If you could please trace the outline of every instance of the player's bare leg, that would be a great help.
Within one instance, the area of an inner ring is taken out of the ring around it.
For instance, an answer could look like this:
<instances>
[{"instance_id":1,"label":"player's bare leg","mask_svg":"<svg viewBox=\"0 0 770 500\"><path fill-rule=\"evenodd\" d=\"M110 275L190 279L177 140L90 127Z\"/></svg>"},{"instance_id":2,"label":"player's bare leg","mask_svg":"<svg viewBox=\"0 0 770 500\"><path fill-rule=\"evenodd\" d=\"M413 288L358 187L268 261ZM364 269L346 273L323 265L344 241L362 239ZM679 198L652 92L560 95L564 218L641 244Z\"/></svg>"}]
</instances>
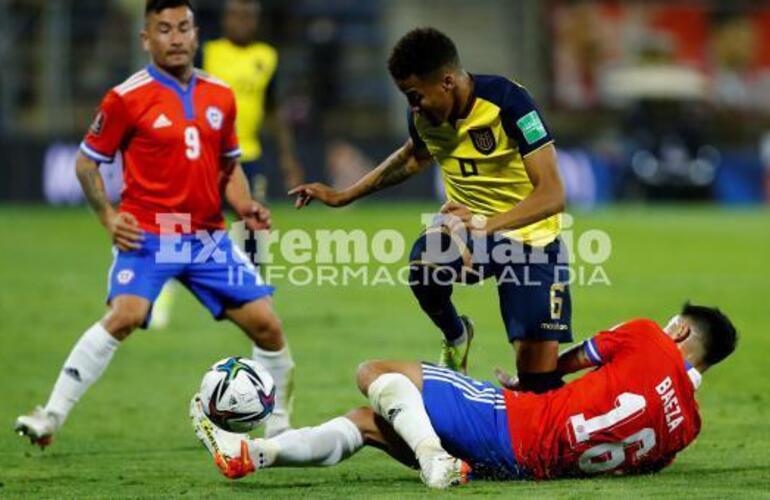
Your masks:
<instances>
[{"instance_id":1,"label":"player's bare leg","mask_svg":"<svg viewBox=\"0 0 770 500\"><path fill-rule=\"evenodd\" d=\"M44 447L50 444L53 435L63 424L71 410L87 390L105 371L119 345L132 331L143 323L149 311L150 305L149 301L141 297L130 295L120 295L113 300L109 310L105 316L86 331L75 345L65 362L45 408L37 407L31 414L18 417L15 424L15 431L30 439L32 443Z\"/></svg>"},{"instance_id":2,"label":"player's bare leg","mask_svg":"<svg viewBox=\"0 0 770 500\"><path fill-rule=\"evenodd\" d=\"M283 333L281 323L272 306L272 301L268 296L248 303L236 308L226 309L226 316L240 327L254 343L253 352L253 358L269 371L274 380L276 389L276 400L274 412L267 420L265 428L265 437L272 437L290 428L290 416L293 398L293 377L294 363Z\"/></svg>"}]
</instances>

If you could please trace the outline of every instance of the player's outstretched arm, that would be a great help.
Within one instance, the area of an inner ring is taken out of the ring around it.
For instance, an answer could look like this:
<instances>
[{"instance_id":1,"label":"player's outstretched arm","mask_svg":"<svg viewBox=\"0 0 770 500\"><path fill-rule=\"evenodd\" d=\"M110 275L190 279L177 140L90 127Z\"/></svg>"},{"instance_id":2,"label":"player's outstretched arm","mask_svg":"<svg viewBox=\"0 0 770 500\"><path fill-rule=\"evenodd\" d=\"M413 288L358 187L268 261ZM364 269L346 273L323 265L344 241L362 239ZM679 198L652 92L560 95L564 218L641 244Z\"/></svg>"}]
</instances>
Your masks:
<instances>
[{"instance_id":1,"label":"player's outstretched arm","mask_svg":"<svg viewBox=\"0 0 770 500\"><path fill-rule=\"evenodd\" d=\"M354 184L343 191L337 191L327 185L320 183L303 184L289 191L290 196L296 195L295 208L301 208L309 204L313 199L317 199L328 206L337 207L346 205L369 194L400 183L421 171L432 163L432 158L428 155L418 154L410 138L403 146L394 152L385 160L374 169Z\"/></svg>"},{"instance_id":2,"label":"player's outstretched arm","mask_svg":"<svg viewBox=\"0 0 770 500\"><path fill-rule=\"evenodd\" d=\"M117 213L107 198L105 187L99 169L99 165L95 161L79 152L76 158L76 174L88 203L96 214L101 224L108 230L115 245L121 250L125 251L139 249L143 238L143 233L134 216L126 212Z\"/></svg>"}]
</instances>

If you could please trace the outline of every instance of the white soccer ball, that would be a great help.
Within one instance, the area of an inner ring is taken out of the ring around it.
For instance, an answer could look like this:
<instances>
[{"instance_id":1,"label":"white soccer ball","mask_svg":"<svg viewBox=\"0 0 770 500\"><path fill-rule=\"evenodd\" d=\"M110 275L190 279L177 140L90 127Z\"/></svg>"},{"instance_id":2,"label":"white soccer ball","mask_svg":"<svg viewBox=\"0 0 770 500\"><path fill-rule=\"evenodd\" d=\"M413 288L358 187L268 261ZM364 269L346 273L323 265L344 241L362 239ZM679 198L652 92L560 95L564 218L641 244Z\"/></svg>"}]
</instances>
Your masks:
<instances>
[{"instance_id":1,"label":"white soccer ball","mask_svg":"<svg viewBox=\"0 0 770 500\"><path fill-rule=\"evenodd\" d=\"M206 415L219 427L229 432L244 433L252 430L272 413L275 401L275 386L271 375L258 363L251 359L239 357L229 357L216 362L204 376L201 384L200 395Z\"/></svg>"}]
</instances>

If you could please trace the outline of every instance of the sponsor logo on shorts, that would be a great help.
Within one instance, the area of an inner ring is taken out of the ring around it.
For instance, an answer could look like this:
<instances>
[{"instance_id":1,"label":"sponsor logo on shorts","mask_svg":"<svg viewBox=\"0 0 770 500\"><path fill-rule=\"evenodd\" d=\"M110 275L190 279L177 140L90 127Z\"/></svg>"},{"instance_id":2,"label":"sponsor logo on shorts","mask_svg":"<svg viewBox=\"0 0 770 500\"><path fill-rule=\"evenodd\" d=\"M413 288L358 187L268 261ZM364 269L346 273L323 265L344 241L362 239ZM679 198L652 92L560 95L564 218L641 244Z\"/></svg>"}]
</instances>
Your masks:
<instances>
[{"instance_id":1,"label":"sponsor logo on shorts","mask_svg":"<svg viewBox=\"0 0 770 500\"><path fill-rule=\"evenodd\" d=\"M547 330L563 331L568 329L568 325L564 324L554 323L541 323L540 326L542 329Z\"/></svg>"},{"instance_id":2,"label":"sponsor logo on shorts","mask_svg":"<svg viewBox=\"0 0 770 500\"><path fill-rule=\"evenodd\" d=\"M125 285L131 282L134 277L134 272L129 269L123 269L117 273L117 280L120 285Z\"/></svg>"}]
</instances>

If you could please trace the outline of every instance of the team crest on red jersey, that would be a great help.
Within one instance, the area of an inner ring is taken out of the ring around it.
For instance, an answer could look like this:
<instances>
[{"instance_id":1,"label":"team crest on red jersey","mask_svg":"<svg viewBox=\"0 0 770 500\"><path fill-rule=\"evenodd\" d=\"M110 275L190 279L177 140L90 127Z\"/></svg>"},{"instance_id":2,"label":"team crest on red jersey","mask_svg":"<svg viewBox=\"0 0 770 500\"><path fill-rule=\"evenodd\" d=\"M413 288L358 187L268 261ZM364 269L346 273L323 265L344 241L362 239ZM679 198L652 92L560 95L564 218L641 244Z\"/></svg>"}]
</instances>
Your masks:
<instances>
[{"instance_id":1,"label":"team crest on red jersey","mask_svg":"<svg viewBox=\"0 0 770 500\"><path fill-rule=\"evenodd\" d=\"M217 107L213 106L209 106L206 110L206 118L211 127L215 130L220 130L222 126L223 120L223 114L221 110Z\"/></svg>"},{"instance_id":2,"label":"team crest on red jersey","mask_svg":"<svg viewBox=\"0 0 770 500\"><path fill-rule=\"evenodd\" d=\"M99 111L93 121L89 129L91 133L95 136L99 136L103 130L104 124L106 120L106 115L103 111Z\"/></svg>"},{"instance_id":3,"label":"team crest on red jersey","mask_svg":"<svg viewBox=\"0 0 770 500\"><path fill-rule=\"evenodd\" d=\"M484 127L482 128L469 129L468 133L475 148L481 153L485 155L491 154L496 149L496 140L493 132L490 127Z\"/></svg>"}]
</instances>

